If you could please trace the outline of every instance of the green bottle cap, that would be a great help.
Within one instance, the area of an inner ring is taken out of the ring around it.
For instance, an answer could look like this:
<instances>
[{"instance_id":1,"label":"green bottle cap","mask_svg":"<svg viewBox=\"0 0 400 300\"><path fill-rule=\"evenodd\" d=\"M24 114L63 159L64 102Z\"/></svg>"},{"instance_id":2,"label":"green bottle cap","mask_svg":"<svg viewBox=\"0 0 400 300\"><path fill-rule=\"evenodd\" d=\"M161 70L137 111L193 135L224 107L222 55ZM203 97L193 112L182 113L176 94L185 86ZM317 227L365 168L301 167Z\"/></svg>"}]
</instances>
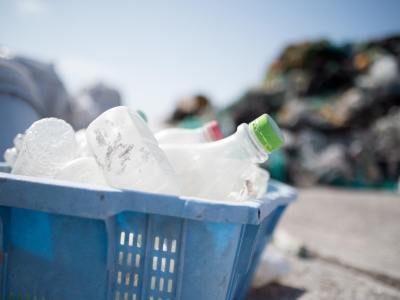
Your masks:
<instances>
[{"instance_id":1,"label":"green bottle cap","mask_svg":"<svg viewBox=\"0 0 400 300\"><path fill-rule=\"evenodd\" d=\"M278 148L284 144L285 140L283 135L281 131L275 121L267 114L263 114L263 115L259 117L253 121L249 124L256 136L259 141L266 150L270 153Z\"/></svg>"}]
</instances>

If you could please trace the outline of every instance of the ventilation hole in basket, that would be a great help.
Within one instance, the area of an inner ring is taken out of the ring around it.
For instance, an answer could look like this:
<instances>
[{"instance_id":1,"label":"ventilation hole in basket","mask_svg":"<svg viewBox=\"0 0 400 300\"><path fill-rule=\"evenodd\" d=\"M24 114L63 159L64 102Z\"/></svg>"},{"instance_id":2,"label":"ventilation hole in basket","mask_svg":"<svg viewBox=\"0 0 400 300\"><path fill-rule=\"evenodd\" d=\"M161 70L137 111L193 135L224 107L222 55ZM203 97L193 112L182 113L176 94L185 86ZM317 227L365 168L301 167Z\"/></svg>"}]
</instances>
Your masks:
<instances>
[{"instance_id":1,"label":"ventilation hole in basket","mask_svg":"<svg viewBox=\"0 0 400 300\"><path fill-rule=\"evenodd\" d=\"M166 266L166 258L162 258L161 263L161 271L164 272L165 272Z\"/></svg>"},{"instance_id":2,"label":"ventilation hole in basket","mask_svg":"<svg viewBox=\"0 0 400 300\"><path fill-rule=\"evenodd\" d=\"M135 267L139 267L140 265L140 254L136 254L136 256Z\"/></svg>"},{"instance_id":3,"label":"ventilation hole in basket","mask_svg":"<svg viewBox=\"0 0 400 300\"><path fill-rule=\"evenodd\" d=\"M152 276L151 281L151 289L154 290L155 289L155 285L156 279L154 276Z\"/></svg>"},{"instance_id":4,"label":"ventilation hole in basket","mask_svg":"<svg viewBox=\"0 0 400 300\"><path fill-rule=\"evenodd\" d=\"M130 273L128 273L130 272L126 273L125 282L126 285L129 285L130 279Z\"/></svg>"},{"instance_id":5,"label":"ventilation hole in basket","mask_svg":"<svg viewBox=\"0 0 400 300\"><path fill-rule=\"evenodd\" d=\"M162 300L162 298L158 298L158 300Z\"/></svg>"},{"instance_id":6,"label":"ventilation hole in basket","mask_svg":"<svg viewBox=\"0 0 400 300\"><path fill-rule=\"evenodd\" d=\"M127 257L127 265L130 266L131 266L132 258L132 253L130 252L128 252Z\"/></svg>"},{"instance_id":7,"label":"ventilation hole in basket","mask_svg":"<svg viewBox=\"0 0 400 300\"><path fill-rule=\"evenodd\" d=\"M25 300L30 300L30 296L28 295L26 295Z\"/></svg>"},{"instance_id":8,"label":"ventilation hole in basket","mask_svg":"<svg viewBox=\"0 0 400 300\"><path fill-rule=\"evenodd\" d=\"M36 295L33 299L33 300L37 300L37 299Z\"/></svg>"},{"instance_id":9,"label":"ventilation hole in basket","mask_svg":"<svg viewBox=\"0 0 400 300\"><path fill-rule=\"evenodd\" d=\"M159 250L159 237L155 237L154 248L155 250Z\"/></svg>"},{"instance_id":10,"label":"ventilation hole in basket","mask_svg":"<svg viewBox=\"0 0 400 300\"><path fill-rule=\"evenodd\" d=\"M134 277L134 286L137 287L138 285L138 281L139 277L138 274L135 274Z\"/></svg>"},{"instance_id":11,"label":"ventilation hole in basket","mask_svg":"<svg viewBox=\"0 0 400 300\"><path fill-rule=\"evenodd\" d=\"M168 292L171 293L172 291L172 286L173 282L170 278L170 280L168 280Z\"/></svg>"},{"instance_id":12,"label":"ventilation hole in basket","mask_svg":"<svg viewBox=\"0 0 400 300\"><path fill-rule=\"evenodd\" d=\"M132 233L129 234L129 239L128 244L129 246L133 246L133 244L134 234Z\"/></svg>"},{"instance_id":13,"label":"ventilation hole in basket","mask_svg":"<svg viewBox=\"0 0 400 300\"><path fill-rule=\"evenodd\" d=\"M133 294L132 299L133 300L137 300L137 298L136 294Z\"/></svg>"},{"instance_id":14,"label":"ventilation hole in basket","mask_svg":"<svg viewBox=\"0 0 400 300\"><path fill-rule=\"evenodd\" d=\"M124 300L128 300L128 293L126 293L128 292L124 293Z\"/></svg>"},{"instance_id":15,"label":"ventilation hole in basket","mask_svg":"<svg viewBox=\"0 0 400 300\"><path fill-rule=\"evenodd\" d=\"M142 236L140 233L137 238L137 247L140 248L142 244Z\"/></svg>"},{"instance_id":16,"label":"ventilation hole in basket","mask_svg":"<svg viewBox=\"0 0 400 300\"><path fill-rule=\"evenodd\" d=\"M119 285L121 283L121 279L122 275L120 271L118 271L117 282Z\"/></svg>"},{"instance_id":17,"label":"ventilation hole in basket","mask_svg":"<svg viewBox=\"0 0 400 300\"><path fill-rule=\"evenodd\" d=\"M161 291L163 291L164 285L164 278L160 278L159 289Z\"/></svg>"},{"instance_id":18,"label":"ventilation hole in basket","mask_svg":"<svg viewBox=\"0 0 400 300\"><path fill-rule=\"evenodd\" d=\"M153 270L157 270L157 265L158 257L153 257L153 267L152 265Z\"/></svg>"},{"instance_id":19,"label":"ventilation hole in basket","mask_svg":"<svg viewBox=\"0 0 400 300\"><path fill-rule=\"evenodd\" d=\"M125 232L121 232L120 240L120 244L123 245L124 245L125 241Z\"/></svg>"},{"instance_id":20,"label":"ventilation hole in basket","mask_svg":"<svg viewBox=\"0 0 400 300\"><path fill-rule=\"evenodd\" d=\"M123 261L123 253L121 250L119 253L119 257L118 261L119 265L122 265Z\"/></svg>"},{"instance_id":21,"label":"ventilation hole in basket","mask_svg":"<svg viewBox=\"0 0 400 300\"><path fill-rule=\"evenodd\" d=\"M175 239L172 240L171 252L174 253L176 252L176 248L177 240Z\"/></svg>"},{"instance_id":22,"label":"ventilation hole in basket","mask_svg":"<svg viewBox=\"0 0 400 300\"><path fill-rule=\"evenodd\" d=\"M149 300L154 300L154 297L150 297Z\"/></svg>"},{"instance_id":23,"label":"ventilation hole in basket","mask_svg":"<svg viewBox=\"0 0 400 300\"><path fill-rule=\"evenodd\" d=\"M166 238L164 238L163 247L163 251L166 252L168 248L168 239Z\"/></svg>"},{"instance_id":24,"label":"ventilation hole in basket","mask_svg":"<svg viewBox=\"0 0 400 300\"><path fill-rule=\"evenodd\" d=\"M118 290L116 293L116 300L120 300L120 293Z\"/></svg>"},{"instance_id":25,"label":"ventilation hole in basket","mask_svg":"<svg viewBox=\"0 0 400 300\"><path fill-rule=\"evenodd\" d=\"M170 261L169 272L172 273L174 272L174 259L171 259Z\"/></svg>"},{"instance_id":26,"label":"ventilation hole in basket","mask_svg":"<svg viewBox=\"0 0 400 300\"><path fill-rule=\"evenodd\" d=\"M10 300L14 300L14 294L12 293L10 293Z\"/></svg>"}]
</instances>

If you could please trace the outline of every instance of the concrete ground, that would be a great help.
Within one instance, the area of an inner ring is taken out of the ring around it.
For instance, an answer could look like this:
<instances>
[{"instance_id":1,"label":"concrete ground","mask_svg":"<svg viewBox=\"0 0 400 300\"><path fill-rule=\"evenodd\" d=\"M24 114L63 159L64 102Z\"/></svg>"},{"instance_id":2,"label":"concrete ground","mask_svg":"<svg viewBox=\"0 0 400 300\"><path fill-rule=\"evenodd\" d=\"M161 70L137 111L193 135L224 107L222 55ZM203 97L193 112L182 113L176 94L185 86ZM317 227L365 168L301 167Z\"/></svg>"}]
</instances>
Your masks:
<instances>
[{"instance_id":1,"label":"concrete ground","mask_svg":"<svg viewBox=\"0 0 400 300\"><path fill-rule=\"evenodd\" d=\"M262 289L251 290L246 300L254 300L269 299L286 300L300 299L304 300L331 299L400 299L400 195L378 192L337 189L322 187L299 190L299 201L291 205L285 213L278 227L279 232L283 232L298 242L304 244L311 254L309 258L301 258L294 256L289 257L292 265L292 273L277 284L270 285Z\"/></svg>"}]
</instances>

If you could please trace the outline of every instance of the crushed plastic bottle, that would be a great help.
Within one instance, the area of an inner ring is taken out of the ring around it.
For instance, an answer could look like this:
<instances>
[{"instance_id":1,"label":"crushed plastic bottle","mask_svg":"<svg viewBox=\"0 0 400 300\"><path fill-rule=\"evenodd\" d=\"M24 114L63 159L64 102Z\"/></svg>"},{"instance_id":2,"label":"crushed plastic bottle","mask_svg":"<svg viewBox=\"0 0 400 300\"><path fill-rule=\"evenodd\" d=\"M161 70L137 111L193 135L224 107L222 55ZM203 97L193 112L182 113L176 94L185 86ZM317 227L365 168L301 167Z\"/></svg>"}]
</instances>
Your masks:
<instances>
[{"instance_id":1,"label":"crushed plastic bottle","mask_svg":"<svg viewBox=\"0 0 400 300\"><path fill-rule=\"evenodd\" d=\"M74 160L70 162L60 169L60 170L54 177L54 179L74 182L90 184L103 185L108 186L102 172L93 157L83 157Z\"/></svg>"},{"instance_id":2,"label":"crushed plastic bottle","mask_svg":"<svg viewBox=\"0 0 400 300\"><path fill-rule=\"evenodd\" d=\"M172 128L165 129L155 134L155 137L160 144L171 143L181 144L204 143L219 140L223 138L221 131L216 121L212 121L205 124L201 127L196 129Z\"/></svg>"},{"instance_id":3,"label":"crushed plastic bottle","mask_svg":"<svg viewBox=\"0 0 400 300\"><path fill-rule=\"evenodd\" d=\"M75 132L69 124L62 120L54 118L45 118L32 124L30 128L26 131L26 135L20 152L11 173L15 174L33 176L47 178L53 178L56 173L67 163L74 157L76 147Z\"/></svg>"},{"instance_id":4,"label":"crushed plastic bottle","mask_svg":"<svg viewBox=\"0 0 400 300\"><path fill-rule=\"evenodd\" d=\"M87 141L97 163L101 169L107 182L111 187L166 194L179 195L180 191L180 186L179 179L169 161L162 150L159 148L158 143L148 126L139 114L135 111L123 106L110 109L101 115L88 126L86 133Z\"/></svg>"},{"instance_id":5,"label":"crushed plastic bottle","mask_svg":"<svg viewBox=\"0 0 400 300\"><path fill-rule=\"evenodd\" d=\"M229 195L241 174L254 163L261 163L267 160L269 153L276 149L284 143L284 138L279 128L271 117L267 115L263 115L258 118L249 124L241 124L235 133L229 137L219 141L209 143L197 144L162 144L160 146L164 151L178 175L181 182L181 195L186 196L200 197L205 199L226 200L230 200Z\"/></svg>"}]
</instances>

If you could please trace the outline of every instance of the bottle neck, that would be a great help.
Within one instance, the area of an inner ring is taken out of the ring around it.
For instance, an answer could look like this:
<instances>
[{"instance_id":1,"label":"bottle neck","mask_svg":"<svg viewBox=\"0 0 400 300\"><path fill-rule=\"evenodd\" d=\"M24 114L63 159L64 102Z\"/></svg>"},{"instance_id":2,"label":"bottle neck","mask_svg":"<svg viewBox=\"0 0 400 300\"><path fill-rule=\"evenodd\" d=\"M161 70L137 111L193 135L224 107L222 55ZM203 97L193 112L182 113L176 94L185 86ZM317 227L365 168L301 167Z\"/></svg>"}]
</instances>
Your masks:
<instances>
[{"instance_id":1,"label":"bottle neck","mask_svg":"<svg viewBox=\"0 0 400 300\"><path fill-rule=\"evenodd\" d=\"M258 140L253 131L247 123L239 125L235 134L234 134L237 138L241 145L248 153L254 163L261 163L265 162L268 158L268 152L261 144Z\"/></svg>"}]
</instances>

